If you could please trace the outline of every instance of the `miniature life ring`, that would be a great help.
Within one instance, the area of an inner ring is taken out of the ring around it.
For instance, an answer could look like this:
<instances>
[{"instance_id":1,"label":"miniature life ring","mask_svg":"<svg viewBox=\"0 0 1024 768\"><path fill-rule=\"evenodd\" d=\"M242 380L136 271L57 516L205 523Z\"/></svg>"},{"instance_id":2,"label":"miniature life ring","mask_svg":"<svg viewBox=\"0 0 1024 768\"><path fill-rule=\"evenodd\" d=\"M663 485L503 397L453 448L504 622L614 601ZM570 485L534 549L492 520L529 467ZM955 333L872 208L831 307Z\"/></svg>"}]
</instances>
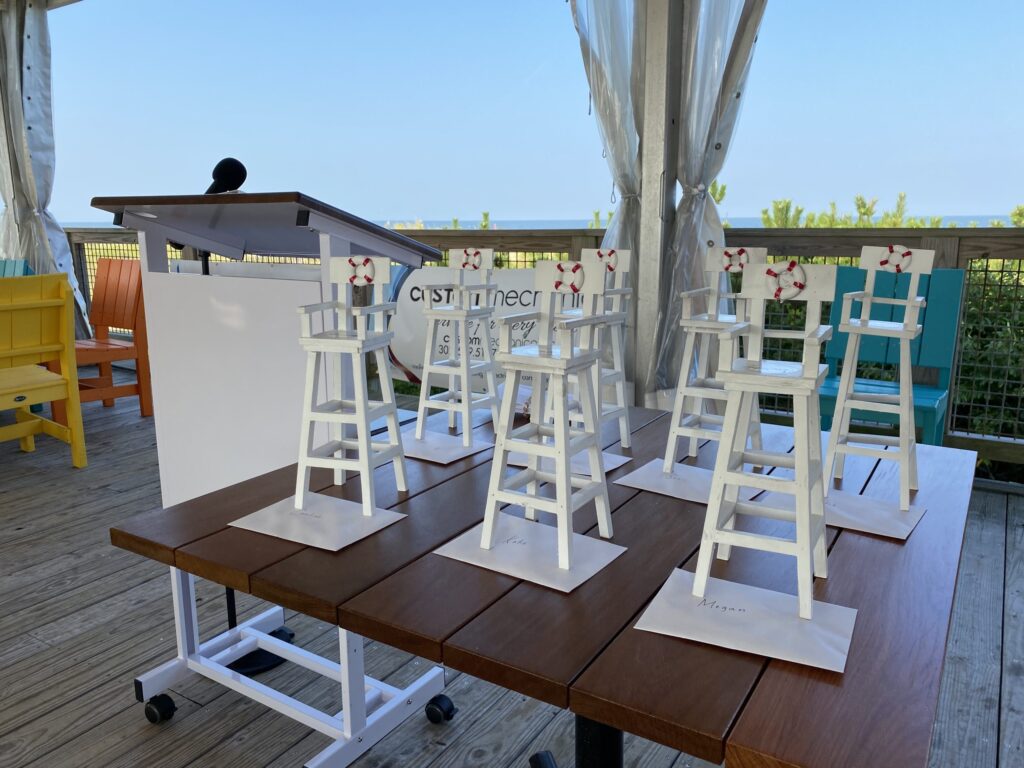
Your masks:
<instances>
[{"instance_id":1,"label":"miniature life ring","mask_svg":"<svg viewBox=\"0 0 1024 768\"><path fill-rule=\"evenodd\" d=\"M912 260L912 251L904 246L891 244L887 246L888 254L878 263L882 268L889 272L902 273Z\"/></svg>"},{"instance_id":2,"label":"miniature life ring","mask_svg":"<svg viewBox=\"0 0 1024 768\"><path fill-rule=\"evenodd\" d=\"M597 255L600 261L605 265L608 272L613 272L616 270L618 262L618 256L616 250L612 249L606 253L601 250L597 250Z\"/></svg>"},{"instance_id":3,"label":"miniature life ring","mask_svg":"<svg viewBox=\"0 0 1024 768\"><path fill-rule=\"evenodd\" d=\"M553 285L556 292L577 294L583 286L585 277L582 263L577 262L573 263L570 268L561 262L557 262L556 268L560 274ZM568 275L568 280L563 279L562 275Z\"/></svg>"},{"instance_id":4,"label":"miniature life ring","mask_svg":"<svg viewBox=\"0 0 1024 768\"><path fill-rule=\"evenodd\" d=\"M364 257L361 261L357 261L350 256L347 261L352 269L352 273L349 277L348 282L355 286L365 286L373 283L375 272L374 263L370 257Z\"/></svg>"},{"instance_id":5,"label":"miniature life ring","mask_svg":"<svg viewBox=\"0 0 1024 768\"><path fill-rule=\"evenodd\" d=\"M480 250L475 250L471 254L468 249L464 249L464 257L460 267L463 269L470 268L474 270L479 270L482 263L482 259Z\"/></svg>"},{"instance_id":6,"label":"miniature life ring","mask_svg":"<svg viewBox=\"0 0 1024 768\"><path fill-rule=\"evenodd\" d=\"M724 271L728 272L734 269L743 270L745 266L749 261L748 254L744 248L740 248L734 253L724 249L722 258Z\"/></svg>"},{"instance_id":7,"label":"miniature life ring","mask_svg":"<svg viewBox=\"0 0 1024 768\"><path fill-rule=\"evenodd\" d=\"M765 273L769 288L773 293L773 298L781 302L793 298L801 293L806 286L806 276L804 270L795 260L791 260L784 269L776 270L773 265L767 267Z\"/></svg>"}]
</instances>

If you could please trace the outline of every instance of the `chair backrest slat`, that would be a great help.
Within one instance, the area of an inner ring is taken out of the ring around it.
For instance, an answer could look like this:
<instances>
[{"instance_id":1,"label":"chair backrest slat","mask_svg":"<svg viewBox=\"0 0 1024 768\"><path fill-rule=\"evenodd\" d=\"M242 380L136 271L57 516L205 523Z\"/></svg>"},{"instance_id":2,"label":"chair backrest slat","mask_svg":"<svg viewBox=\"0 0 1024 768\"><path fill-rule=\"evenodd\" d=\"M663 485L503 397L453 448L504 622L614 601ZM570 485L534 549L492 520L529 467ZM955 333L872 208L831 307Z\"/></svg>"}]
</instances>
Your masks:
<instances>
[{"instance_id":1,"label":"chair backrest slat","mask_svg":"<svg viewBox=\"0 0 1024 768\"><path fill-rule=\"evenodd\" d=\"M837 269L835 265L803 264L790 260L770 264L758 265L757 269L749 265L743 270L741 296L748 301L750 322L752 330L747 357L752 360L761 360L766 304L775 301L786 301L801 302L807 305L804 327L807 332L821 325L821 309L824 302L831 301L835 291Z\"/></svg>"},{"instance_id":2,"label":"chair backrest slat","mask_svg":"<svg viewBox=\"0 0 1024 768\"><path fill-rule=\"evenodd\" d=\"M139 261L132 259L100 259L97 263L97 268L89 315L91 324L95 327L107 329L112 328L136 329L141 298L141 271Z\"/></svg>"},{"instance_id":3,"label":"chair backrest slat","mask_svg":"<svg viewBox=\"0 0 1024 768\"><path fill-rule=\"evenodd\" d=\"M628 250L608 248L598 249L581 249L581 261L594 259L604 266L606 288L618 291L629 288L630 294L617 293L605 297L605 306L608 312L629 312L632 284L630 276L632 264L632 252Z\"/></svg>"},{"instance_id":4,"label":"chair backrest slat","mask_svg":"<svg viewBox=\"0 0 1024 768\"><path fill-rule=\"evenodd\" d=\"M73 331L70 327L70 295L67 279L62 273L49 275L0 278L0 368L43 363L58 359L67 344L73 342Z\"/></svg>"},{"instance_id":5,"label":"chair backrest slat","mask_svg":"<svg viewBox=\"0 0 1024 768\"><path fill-rule=\"evenodd\" d=\"M536 306L541 315L537 342L543 347L553 343L553 325L556 318L567 310L581 307L584 315L595 314L607 288L605 276L607 269L595 252L590 252L582 256L579 262L554 260L538 261L535 265L534 287L538 293Z\"/></svg>"}]
</instances>

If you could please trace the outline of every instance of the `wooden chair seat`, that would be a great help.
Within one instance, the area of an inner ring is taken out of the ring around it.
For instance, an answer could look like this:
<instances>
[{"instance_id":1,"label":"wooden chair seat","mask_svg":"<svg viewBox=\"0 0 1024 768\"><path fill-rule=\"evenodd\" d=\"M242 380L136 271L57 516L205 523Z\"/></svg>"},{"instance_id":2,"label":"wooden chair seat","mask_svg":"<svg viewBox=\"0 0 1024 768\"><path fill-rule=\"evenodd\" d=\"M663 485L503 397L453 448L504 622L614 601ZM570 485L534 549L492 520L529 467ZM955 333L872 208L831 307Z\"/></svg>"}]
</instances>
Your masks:
<instances>
[{"instance_id":1,"label":"wooden chair seat","mask_svg":"<svg viewBox=\"0 0 1024 768\"><path fill-rule=\"evenodd\" d=\"M0 370L0 409L19 407L46 402L67 397L67 382L59 373L53 372L39 365L25 365Z\"/></svg>"},{"instance_id":2,"label":"wooden chair seat","mask_svg":"<svg viewBox=\"0 0 1024 768\"><path fill-rule=\"evenodd\" d=\"M554 345L542 348L537 345L527 345L505 352L495 353L495 360L506 367L510 366L527 372L573 371L590 366L601 355L599 350L588 351L574 346L570 357L562 357L560 346Z\"/></svg>"},{"instance_id":3,"label":"wooden chair seat","mask_svg":"<svg viewBox=\"0 0 1024 768\"><path fill-rule=\"evenodd\" d=\"M718 377L726 390L738 388L749 388L753 391L765 391L766 380L770 381L772 386L803 391L810 387L817 387L823 382L828 372L828 365L819 364L816 378L806 377L802 362L779 361L775 360L752 361L745 358L739 358L733 361L731 371L719 371ZM785 393L780 389L779 394Z\"/></svg>"},{"instance_id":4,"label":"wooden chair seat","mask_svg":"<svg viewBox=\"0 0 1024 768\"><path fill-rule=\"evenodd\" d=\"M394 332L373 333L361 333L352 328L347 330L342 328L319 332L299 339L301 346L308 351L355 353L372 351L379 348L387 347L394 336Z\"/></svg>"},{"instance_id":5,"label":"wooden chair seat","mask_svg":"<svg viewBox=\"0 0 1024 768\"><path fill-rule=\"evenodd\" d=\"M129 340L115 339L101 340L97 339L77 340L75 347L77 361L79 366L95 365L101 362L136 359L137 353L137 348L134 342Z\"/></svg>"},{"instance_id":6,"label":"wooden chair seat","mask_svg":"<svg viewBox=\"0 0 1024 768\"><path fill-rule=\"evenodd\" d=\"M905 323L871 319L864 320L855 318L846 323L841 323L838 330L845 333L856 333L895 338L915 338L920 335L922 328L919 324L911 328L906 328Z\"/></svg>"}]
</instances>

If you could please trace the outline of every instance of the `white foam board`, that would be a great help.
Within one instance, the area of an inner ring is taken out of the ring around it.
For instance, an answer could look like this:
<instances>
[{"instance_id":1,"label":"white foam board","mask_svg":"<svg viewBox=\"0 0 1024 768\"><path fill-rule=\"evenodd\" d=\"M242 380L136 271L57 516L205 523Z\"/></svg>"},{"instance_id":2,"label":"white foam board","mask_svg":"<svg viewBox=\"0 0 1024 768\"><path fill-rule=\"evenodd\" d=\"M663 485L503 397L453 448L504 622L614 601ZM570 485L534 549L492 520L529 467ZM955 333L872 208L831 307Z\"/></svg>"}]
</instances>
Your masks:
<instances>
[{"instance_id":1,"label":"white foam board","mask_svg":"<svg viewBox=\"0 0 1024 768\"><path fill-rule=\"evenodd\" d=\"M337 551L373 534L402 519L406 515L389 510L376 508L371 516L364 515L361 503L315 493L308 493L302 511L294 508L294 495L258 511L234 521L230 525L306 545L330 551Z\"/></svg>"},{"instance_id":2,"label":"white foam board","mask_svg":"<svg viewBox=\"0 0 1024 768\"><path fill-rule=\"evenodd\" d=\"M437 554L567 593L571 592L591 578L624 552L625 548L602 539L573 533L572 567L566 571L558 567L557 544L557 529L553 526L500 512L498 523L496 544L489 550L481 548L482 523L435 550Z\"/></svg>"},{"instance_id":3,"label":"white foam board","mask_svg":"<svg viewBox=\"0 0 1024 768\"><path fill-rule=\"evenodd\" d=\"M402 440L404 452L407 457L446 465L493 447L493 443L474 435L472 445L468 447L464 446L462 436L423 429L423 439L416 439L414 428L402 432Z\"/></svg>"},{"instance_id":4,"label":"white foam board","mask_svg":"<svg viewBox=\"0 0 1024 768\"><path fill-rule=\"evenodd\" d=\"M694 573L676 568L635 626L639 629L812 666L840 673L844 671L857 614L855 609L814 601L811 620L798 617L798 597L733 582L710 578L703 598L692 595Z\"/></svg>"}]
</instances>

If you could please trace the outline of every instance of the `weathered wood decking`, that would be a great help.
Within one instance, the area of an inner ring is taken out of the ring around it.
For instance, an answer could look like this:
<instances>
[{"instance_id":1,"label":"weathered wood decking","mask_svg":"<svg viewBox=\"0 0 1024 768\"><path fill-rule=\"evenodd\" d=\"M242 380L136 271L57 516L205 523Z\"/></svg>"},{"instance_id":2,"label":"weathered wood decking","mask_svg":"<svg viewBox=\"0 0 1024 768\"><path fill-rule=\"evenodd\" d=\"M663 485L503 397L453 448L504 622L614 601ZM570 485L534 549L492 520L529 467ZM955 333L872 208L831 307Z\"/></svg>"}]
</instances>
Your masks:
<instances>
[{"instance_id":1,"label":"weathered wood decking","mask_svg":"<svg viewBox=\"0 0 1024 768\"><path fill-rule=\"evenodd\" d=\"M122 400L111 410L92 403L85 406L89 468L72 471L67 446L38 437L36 454L19 454L16 443L0 443L0 766L98 766L209 766L237 768L244 766L298 766L324 746L325 738L210 682L199 679L172 692L179 710L169 724L150 726L132 692L131 677L171 656L174 646L167 568L108 545L109 525L160 503L152 419L141 420L133 400ZM953 768L1024 766L1024 497L976 491L972 499L932 751L932 765ZM449 673L449 693L461 710L452 723L432 727L423 716L414 716L360 760L357 766L526 766L531 753L551 749L564 767L573 765L572 717L565 712L467 676ZM341 708L335 685L287 664L260 678L308 703ZM369 673L400 684L417 675L426 662L370 642L366 654ZM627 735L627 766L705 768L707 763ZM336 635L329 626L305 617L288 615L300 644L337 659ZM225 625L221 587L199 583L201 628L207 632ZM256 610L261 601L239 594L240 615Z\"/></svg>"}]
</instances>

